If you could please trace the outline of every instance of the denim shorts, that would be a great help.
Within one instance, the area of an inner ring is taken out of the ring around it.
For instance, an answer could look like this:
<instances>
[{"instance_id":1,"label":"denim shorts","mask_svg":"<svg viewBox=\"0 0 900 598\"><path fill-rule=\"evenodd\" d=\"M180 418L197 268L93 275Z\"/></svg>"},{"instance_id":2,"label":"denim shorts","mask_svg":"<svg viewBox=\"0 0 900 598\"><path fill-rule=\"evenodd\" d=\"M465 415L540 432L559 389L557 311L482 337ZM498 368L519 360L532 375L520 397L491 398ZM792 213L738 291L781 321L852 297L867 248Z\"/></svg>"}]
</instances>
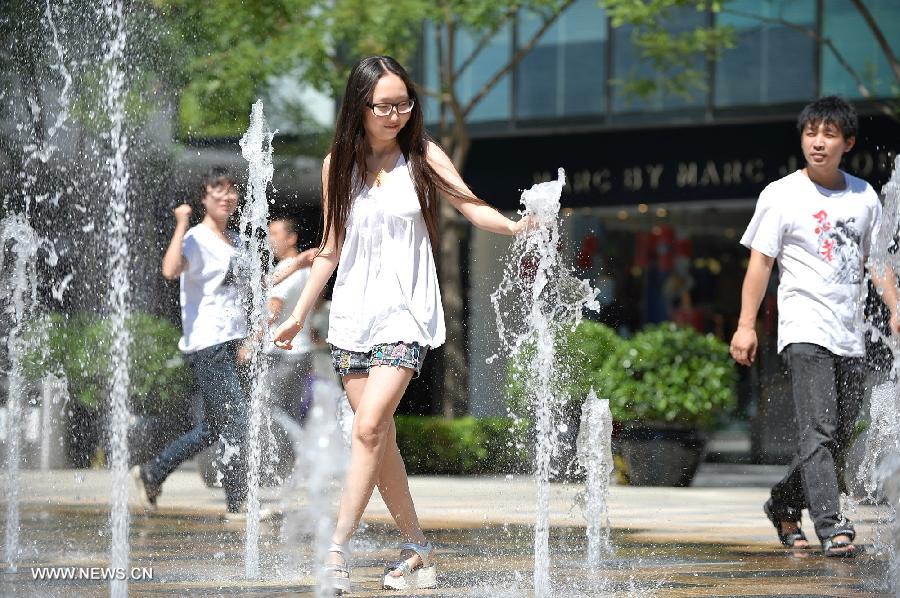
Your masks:
<instances>
[{"instance_id":1,"label":"denim shorts","mask_svg":"<svg viewBox=\"0 0 900 598\"><path fill-rule=\"evenodd\" d=\"M428 350L427 346L421 346L417 343L398 342L379 344L367 352L359 352L346 350L332 345L331 351L333 367L339 376L368 373L369 369L374 366L382 366L405 367L414 371L413 378L417 378L420 374L423 363Z\"/></svg>"}]
</instances>

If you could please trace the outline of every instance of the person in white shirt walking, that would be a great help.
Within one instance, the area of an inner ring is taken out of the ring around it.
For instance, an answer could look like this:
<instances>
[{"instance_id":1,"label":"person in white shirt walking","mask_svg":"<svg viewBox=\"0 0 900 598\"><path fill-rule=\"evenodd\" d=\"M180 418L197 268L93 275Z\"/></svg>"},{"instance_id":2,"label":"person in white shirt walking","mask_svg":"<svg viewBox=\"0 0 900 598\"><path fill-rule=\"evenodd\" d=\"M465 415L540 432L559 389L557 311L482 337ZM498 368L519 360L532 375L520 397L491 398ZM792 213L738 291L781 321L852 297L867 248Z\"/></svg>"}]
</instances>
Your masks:
<instances>
[{"instance_id":1,"label":"person in white shirt walking","mask_svg":"<svg viewBox=\"0 0 900 598\"><path fill-rule=\"evenodd\" d=\"M854 525L841 514L836 462L850 440L863 399L864 349L862 314L866 260L881 219L882 208L877 195L869 184L840 170L841 158L854 147L859 123L854 109L846 101L833 96L820 99L805 107L797 120L806 167L768 185L761 193L751 221L740 242L752 251L743 285L739 324L729 347L736 362L748 366L754 362L758 345L755 327L758 310L775 261L778 265L778 350L784 358L791 383L798 434L797 453L786 476L774 486L764 508L784 547L806 548L810 545L800 527L801 511L808 508L825 556L847 557L857 554ZM869 270L891 315L890 327L895 334L900 330L895 274Z\"/></svg>"},{"instance_id":2,"label":"person in white shirt walking","mask_svg":"<svg viewBox=\"0 0 900 598\"><path fill-rule=\"evenodd\" d=\"M203 400L204 420L165 448L160 454L146 463L133 468L132 474L147 508L155 508L165 480L178 466L218 440L222 442L221 461L227 508L230 513L239 513L246 498L246 468L243 452L244 432L248 424L248 404L238 377L237 352L247 333L246 311L242 304L245 256L239 235L226 227L237 207L238 193L235 179L224 169L214 168L202 180L201 201L206 213L199 225L189 228L191 205L183 204L174 209L176 227L162 263L162 275L169 280L180 279L180 298L183 333L178 345L192 369Z\"/></svg>"},{"instance_id":3,"label":"person in white shirt walking","mask_svg":"<svg viewBox=\"0 0 900 598\"><path fill-rule=\"evenodd\" d=\"M324 160L322 177L323 191L324 236L304 290L290 318L275 331L275 344L289 348L332 273L337 269L330 314L328 340L332 347L333 363L342 380L355 415L351 445L351 459L329 552L330 581L338 592L349 590L349 543L376 484L404 539L400 561L387 566L382 582L384 588L401 589L435 587L436 570L431 558L432 547L421 530L410 493L403 460L398 450L393 415L412 377L419 374L427 350L445 342L445 327L432 247L436 240L438 201L447 200L479 229L511 236L533 225L528 221L513 222L471 193L444 152L425 132L421 105L415 87L403 67L390 57L373 56L356 63L349 76L330 154Z\"/></svg>"}]
</instances>

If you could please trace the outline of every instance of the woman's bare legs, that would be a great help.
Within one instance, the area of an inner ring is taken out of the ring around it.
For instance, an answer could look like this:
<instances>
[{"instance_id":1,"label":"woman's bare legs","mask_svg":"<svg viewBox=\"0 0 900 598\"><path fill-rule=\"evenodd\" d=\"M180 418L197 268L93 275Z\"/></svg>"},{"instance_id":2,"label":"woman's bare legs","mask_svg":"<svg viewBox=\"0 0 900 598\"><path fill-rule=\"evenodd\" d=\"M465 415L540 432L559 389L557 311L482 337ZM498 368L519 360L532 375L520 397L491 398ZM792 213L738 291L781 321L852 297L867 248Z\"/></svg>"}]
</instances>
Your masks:
<instances>
[{"instance_id":1,"label":"woman's bare legs","mask_svg":"<svg viewBox=\"0 0 900 598\"><path fill-rule=\"evenodd\" d=\"M351 405L356 401L351 447L351 459L341 499L335 532L331 542L346 544L357 527L376 483L383 487L383 497L402 532L412 542L423 543L425 539L420 528L409 491L406 473L397 447L393 415L413 374L411 369L386 366L371 367L368 376L347 376L344 383L349 382L348 397L354 396ZM333 560L340 562L340 554L330 553Z\"/></svg>"},{"instance_id":2,"label":"woman's bare legs","mask_svg":"<svg viewBox=\"0 0 900 598\"><path fill-rule=\"evenodd\" d=\"M388 442L381 463L376 482L380 494L395 522L404 541L422 544L426 539L422 532L409 489L408 480L404 464L396 442L396 428L392 416L388 438ZM355 374L342 377L352 411L356 412L362 399L368 377L364 374Z\"/></svg>"}]
</instances>

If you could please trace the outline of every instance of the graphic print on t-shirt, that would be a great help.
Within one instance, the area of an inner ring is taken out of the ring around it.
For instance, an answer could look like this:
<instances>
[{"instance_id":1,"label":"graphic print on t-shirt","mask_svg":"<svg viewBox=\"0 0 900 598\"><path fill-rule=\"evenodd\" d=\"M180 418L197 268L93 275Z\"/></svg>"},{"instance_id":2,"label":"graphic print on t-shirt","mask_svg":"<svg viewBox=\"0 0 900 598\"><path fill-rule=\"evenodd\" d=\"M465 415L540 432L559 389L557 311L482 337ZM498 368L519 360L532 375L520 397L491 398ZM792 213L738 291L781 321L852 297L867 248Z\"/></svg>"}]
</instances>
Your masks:
<instances>
[{"instance_id":1,"label":"graphic print on t-shirt","mask_svg":"<svg viewBox=\"0 0 900 598\"><path fill-rule=\"evenodd\" d=\"M223 286L233 285L244 291L248 290L250 278L250 265L248 260L248 256L244 251L238 250L231 255L229 262L228 269L220 284Z\"/></svg>"},{"instance_id":2,"label":"graphic print on t-shirt","mask_svg":"<svg viewBox=\"0 0 900 598\"><path fill-rule=\"evenodd\" d=\"M818 248L820 257L832 265L835 269L825 282L841 284L860 284L862 280L862 257L860 248L861 232L855 228L856 219L852 217L838 220L832 225L825 210L821 210L813 215L816 221L815 232L818 236Z\"/></svg>"}]
</instances>

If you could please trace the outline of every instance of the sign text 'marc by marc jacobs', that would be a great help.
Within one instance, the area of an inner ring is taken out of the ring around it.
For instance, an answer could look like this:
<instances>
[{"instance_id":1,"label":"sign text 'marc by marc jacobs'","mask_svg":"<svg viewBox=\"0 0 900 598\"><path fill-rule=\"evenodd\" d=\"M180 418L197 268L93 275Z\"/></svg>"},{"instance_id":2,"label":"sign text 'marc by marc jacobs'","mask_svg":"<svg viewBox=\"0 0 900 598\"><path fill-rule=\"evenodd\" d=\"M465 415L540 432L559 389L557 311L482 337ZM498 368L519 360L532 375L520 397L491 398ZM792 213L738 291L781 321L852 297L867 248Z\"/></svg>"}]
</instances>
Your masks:
<instances>
[{"instance_id":1,"label":"sign text 'marc by marc jacobs'","mask_svg":"<svg viewBox=\"0 0 900 598\"><path fill-rule=\"evenodd\" d=\"M765 185L804 165L794 122L784 122L620 130L605 132L475 139L467 162L464 176L477 194L501 209L518 209L520 191L535 183L555 178L556 169L561 166L567 171L567 185L562 198L564 207L631 205L639 203L669 203L706 200L755 199ZM860 117L860 133L856 147L845 159L844 168L870 182L877 190L889 178L894 156L900 151L900 124L885 117Z\"/></svg>"}]
</instances>

